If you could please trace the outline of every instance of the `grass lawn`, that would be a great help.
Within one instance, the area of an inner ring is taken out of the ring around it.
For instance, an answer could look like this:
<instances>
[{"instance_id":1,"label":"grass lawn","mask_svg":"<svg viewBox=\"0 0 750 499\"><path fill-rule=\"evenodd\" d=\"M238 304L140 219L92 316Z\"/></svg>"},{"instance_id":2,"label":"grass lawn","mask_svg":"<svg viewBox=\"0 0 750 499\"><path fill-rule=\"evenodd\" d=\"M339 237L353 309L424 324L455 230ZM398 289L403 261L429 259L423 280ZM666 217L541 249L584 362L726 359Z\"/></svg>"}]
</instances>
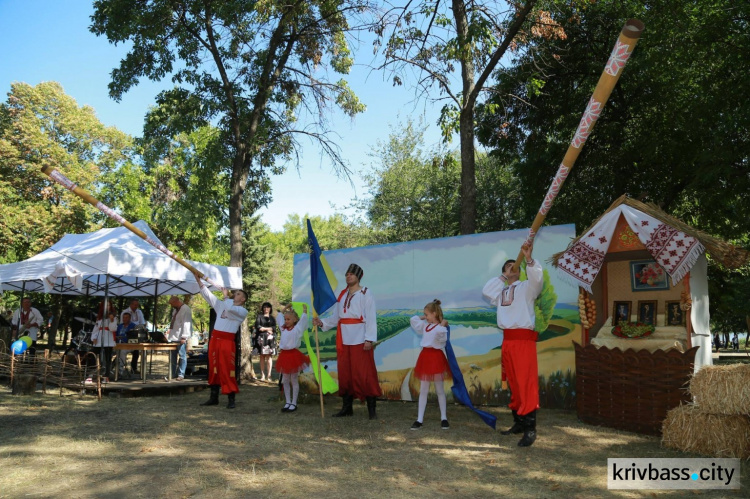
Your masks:
<instances>
[{"instance_id":1,"label":"grass lawn","mask_svg":"<svg viewBox=\"0 0 750 499\"><path fill-rule=\"evenodd\" d=\"M377 421L368 421L366 406L355 405L355 417L334 419L329 415L340 406L338 397L326 398L326 419L321 419L317 398L309 398L296 413L282 414L276 385L242 385L235 410L227 410L225 395L217 407L198 407L209 396L207 391L172 397L106 398L99 403L92 397L47 395L11 396L8 387L0 388L0 497L209 497L303 497L307 498L498 497L746 497L750 479L748 462L742 464L743 491L608 491L605 466L607 457L699 457L661 448L659 439L580 424L574 412L543 410L539 413L538 441L530 448L517 448L518 436L502 437L464 407L449 406L450 431L440 430L437 403L428 404L424 427L417 432L409 429L417 414L415 402L379 402ZM490 408L499 418L499 428L508 426L511 418L507 409Z\"/></svg>"}]
</instances>

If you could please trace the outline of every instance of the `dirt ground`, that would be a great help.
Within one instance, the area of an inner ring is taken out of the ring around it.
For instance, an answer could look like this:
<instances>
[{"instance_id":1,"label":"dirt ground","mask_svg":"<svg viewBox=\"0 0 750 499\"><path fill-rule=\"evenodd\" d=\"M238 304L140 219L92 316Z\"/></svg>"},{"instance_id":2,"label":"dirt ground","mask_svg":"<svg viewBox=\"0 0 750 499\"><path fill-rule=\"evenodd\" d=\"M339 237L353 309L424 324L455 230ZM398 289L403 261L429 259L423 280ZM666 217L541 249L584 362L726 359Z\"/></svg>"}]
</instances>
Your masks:
<instances>
[{"instance_id":1,"label":"dirt ground","mask_svg":"<svg viewBox=\"0 0 750 499\"><path fill-rule=\"evenodd\" d=\"M207 391L171 397L106 398L99 402L93 397L46 395L12 396L6 386L0 389L0 497L165 497L169 498L270 497L378 498L501 497L746 497L750 479L749 462L742 462L742 491L608 491L605 466L608 457L699 457L661 448L659 439L581 424L573 412L543 410L539 412L538 441L530 448L517 448L518 436L500 436L465 407L449 405L450 431L440 430L437 403L428 404L424 427L417 432L409 429L417 414L415 402L379 402L377 421L368 421L366 406L356 405L354 417L333 419L329 415L338 408L340 398L326 398L326 418L322 420L316 397L304 402L296 413L282 414L276 385L242 385L235 410L225 409L225 395L220 406L198 407L207 397ZM499 418L499 429L506 428L511 418L508 409L490 408Z\"/></svg>"}]
</instances>

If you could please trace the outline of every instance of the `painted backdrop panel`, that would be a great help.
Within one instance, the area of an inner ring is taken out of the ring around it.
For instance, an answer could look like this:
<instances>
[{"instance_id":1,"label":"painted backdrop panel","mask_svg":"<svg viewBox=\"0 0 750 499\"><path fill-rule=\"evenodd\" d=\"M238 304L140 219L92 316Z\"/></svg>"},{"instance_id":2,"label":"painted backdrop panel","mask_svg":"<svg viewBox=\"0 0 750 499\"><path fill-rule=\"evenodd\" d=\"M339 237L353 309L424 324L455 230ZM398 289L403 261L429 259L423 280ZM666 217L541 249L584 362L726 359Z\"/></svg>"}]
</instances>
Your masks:
<instances>
[{"instance_id":1,"label":"painted backdrop panel","mask_svg":"<svg viewBox=\"0 0 750 499\"><path fill-rule=\"evenodd\" d=\"M451 323L451 341L473 401L478 404L506 404L509 394L501 389L500 359L503 335L496 325L496 311L482 296L481 291L488 278L500 275L503 262L516 256L529 231L523 229L323 252L341 284L335 295L344 288L344 272L350 263L357 263L365 270L361 283L375 296L378 312L378 343L375 350L375 359L384 396L391 399L413 400L418 396L418 381L410 376L420 350L420 339L409 326L409 317L422 313L424 305L436 298L441 300L446 319ZM563 282L546 262L551 255L564 249L575 234L574 225L544 226L535 239L534 257L542 262L558 299L548 329L542 333L537 347L539 359L540 395L544 406L572 407L574 399L574 357L572 341L580 339L580 322L577 311L577 288ZM293 301L310 302L309 254L297 254L294 260ZM335 329L319 334L322 364L336 379ZM316 391L310 372L301 377L310 390ZM450 382L446 382L446 393L450 396Z\"/></svg>"}]
</instances>

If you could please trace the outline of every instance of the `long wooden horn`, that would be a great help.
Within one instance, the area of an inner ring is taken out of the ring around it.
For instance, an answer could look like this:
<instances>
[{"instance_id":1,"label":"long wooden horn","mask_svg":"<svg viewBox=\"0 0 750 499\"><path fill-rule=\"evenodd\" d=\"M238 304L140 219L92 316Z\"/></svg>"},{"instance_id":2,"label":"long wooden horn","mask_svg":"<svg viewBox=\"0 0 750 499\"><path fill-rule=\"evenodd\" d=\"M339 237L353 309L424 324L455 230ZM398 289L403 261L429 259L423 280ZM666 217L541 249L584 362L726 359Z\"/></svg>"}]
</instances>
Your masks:
<instances>
[{"instance_id":1,"label":"long wooden horn","mask_svg":"<svg viewBox=\"0 0 750 499\"><path fill-rule=\"evenodd\" d=\"M578 126L576 132L530 229L526 242L531 244L545 219L555 199L572 168L612 91L617 82L645 27L644 23L636 19L630 19L625 24L622 30ZM521 250L512 269L517 273L523 256Z\"/></svg>"},{"instance_id":2,"label":"long wooden horn","mask_svg":"<svg viewBox=\"0 0 750 499\"><path fill-rule=\"evenodd\" d=\"M122 225L151 245L183 266L192 273L200 275L201 278L216 288L221 289L222 287L211 280L201 272L184 260L169 250L164 246L151 238L145 233L85 190L78 186L58 170L48 165L41 167L41 171L57 183L75 194L105 214L109 217Z\"/></svg>"}]
</instances>

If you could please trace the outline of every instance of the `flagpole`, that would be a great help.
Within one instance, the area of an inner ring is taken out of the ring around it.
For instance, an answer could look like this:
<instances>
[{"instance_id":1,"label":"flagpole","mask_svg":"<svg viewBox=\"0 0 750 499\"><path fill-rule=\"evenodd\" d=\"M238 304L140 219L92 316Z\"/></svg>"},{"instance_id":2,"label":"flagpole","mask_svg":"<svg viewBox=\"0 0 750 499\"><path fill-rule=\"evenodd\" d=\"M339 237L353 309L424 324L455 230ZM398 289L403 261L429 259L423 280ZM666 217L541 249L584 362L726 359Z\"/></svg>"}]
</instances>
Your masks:
<instances>
[{"instance_id":1,"label":"flagpole","mask_svg":"<svg viewBox=\"0 0 750 499\"><path fill-rule=\"evenodd\" d=\"M321 369L320 354L318 335L318 327L313 322L313 330L315 338L317 368L318 376L319 394L320 402L321 416L324 420L325 416L324 411L323 386L322 387L323 378ZM313 318L317 318L317 312L313 309Z\"/></svg>"},{"instance_id":2,"label":"flagpole","mask_svg":"<svg viewBox=\"0 0 750 499\"><path fill-rule=\"evenodd\" d=\"M527 244L533 244L534 239L564 182L573 166L579 154L621 74L643 31L644 25L640 20L630 19L625 24L604 69L572 140L553 181L533 222L526 240ZM521 249L513 266L513 271L518 272L523 256L523 249Z\"/></svg>"}]
</instances>

